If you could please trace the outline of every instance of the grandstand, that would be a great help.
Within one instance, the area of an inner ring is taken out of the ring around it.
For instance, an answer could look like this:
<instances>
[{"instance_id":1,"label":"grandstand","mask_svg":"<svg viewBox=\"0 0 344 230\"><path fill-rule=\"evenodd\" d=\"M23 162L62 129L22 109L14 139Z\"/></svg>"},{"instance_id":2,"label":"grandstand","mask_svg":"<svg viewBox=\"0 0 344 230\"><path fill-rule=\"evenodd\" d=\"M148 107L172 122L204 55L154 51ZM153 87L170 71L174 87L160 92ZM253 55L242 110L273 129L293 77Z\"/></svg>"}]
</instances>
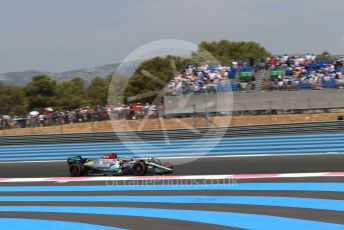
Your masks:
<instances>
[{"instance_id":1,"label":"grandstand","mask_svg":"<svg viewBox=\"0 0 344 230\"><path fill-rule=\"evenodd\" d=\"M311 55L307 55L303 57L283 55L277 58L271 57L259 64L247 63L240 61L233 61L231 65L223 65L213 66L205 64L201 65L189 65L177 76L168 84L167 91L167 95L196 94L203 93L206 91L210 93L232 91L271 90L289 90L312 89L335 88L344 88L344 58L342 57L334 61L315 61L315 57ZM263 76L257 78L258 74Z\"/></svg>"}]
</instances>

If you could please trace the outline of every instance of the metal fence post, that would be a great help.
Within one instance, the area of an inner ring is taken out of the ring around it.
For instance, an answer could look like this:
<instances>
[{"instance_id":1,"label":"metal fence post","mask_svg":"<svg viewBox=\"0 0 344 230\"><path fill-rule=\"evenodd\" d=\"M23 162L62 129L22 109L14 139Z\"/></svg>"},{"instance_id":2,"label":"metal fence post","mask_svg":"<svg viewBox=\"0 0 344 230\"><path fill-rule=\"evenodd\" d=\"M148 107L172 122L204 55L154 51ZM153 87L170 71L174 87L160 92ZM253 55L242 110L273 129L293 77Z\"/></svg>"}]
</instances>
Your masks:
<instances>
[{"instance_id":1,"label":"metal fence post","mask_svg":"<svg viewBox=\"0 0 344 230\"><path fill-rule=\"evenodd\" d=\"M94 125L94 114L91 114L91 132L94 133L95 132Z\"/></svg>"},{"instance_id":2,"label":"metal fence post","mask_svg":"<svg viewBox=\"0 0 344 230\"><path fill-rule=\"evenodd\" d=\"M208 94L206 89L204 96L205 95L204 99L205 101L204 110L205 108L205 127L208 127Z\"/></svg>"},{"instance_id":3,"label":"metal fence post","mask_svg":"<svg viewBox=\"0 0 344 230\"><path fill-rule=\"evenodd\" d=\"M269 104L269 108L270 120L270 124L274 123L273 122L273 118L272 115L273 117L272 110L272 102L270 99Z\"/></svg>"},{"instance_id":4,"label":"metal fence post","mask_svg":"<svg viewBox=\"0 0 344 230\"><path fill-rule=\"evenodd\" d=\"M63 134L63 123L64 125L63 117L59 116L59 121L60 129L60 133Z\"/></svg>"},{"instance_id":5,"label":"metal fence post","mask_svg":"<svg viewBox=\"0 0 344 230\"><path fill-rule=\"evenodd\" d=\"M196 108L195 104L191 105L193 106L193 116L194 128L198 127L197 126L196 119Z\"/></svg>"},{"instance_id":6,"label":"metal fence post","mask_svg":"<svg viewBox=\"0 0 344 230\"><path fill-rule=\"evenodd\" d=\"M5 124L2 118L1 120L2 134L4 137L5 133Z\"/></svg>"},{"instance_id":7,"label":"metal fence post","mask_svg":"<svg viewBox=\"0 0 344 230\"><path fill-rule=\"evenodd\" d=\"M34 134L33 126L34 126L32 122L30 125L30 130L31 134ZM33 123L33 120L32 121Z\"/></svg>"}]
</instances>

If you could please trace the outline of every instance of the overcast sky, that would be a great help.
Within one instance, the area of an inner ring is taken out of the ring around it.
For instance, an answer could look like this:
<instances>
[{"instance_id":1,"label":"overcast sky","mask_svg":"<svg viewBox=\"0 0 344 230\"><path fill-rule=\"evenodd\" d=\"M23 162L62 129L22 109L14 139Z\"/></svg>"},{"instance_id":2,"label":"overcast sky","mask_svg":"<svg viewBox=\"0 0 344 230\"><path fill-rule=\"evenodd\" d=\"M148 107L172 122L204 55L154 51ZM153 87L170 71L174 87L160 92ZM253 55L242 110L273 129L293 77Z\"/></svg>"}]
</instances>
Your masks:
<instances>
[{"instance_id":1,"label":"overcast sky","mask_svg":"<svg viewBox=\"0 0 344 230\"><path fill-rule=\"evenodd\" d=\"M317 53L327 50L334 54L344 54L344 0L238 0L234 1L228 0L104 0L0 0L0 72L19 71L31 69L56 72L119 62L135 49L144 44L158 39L176 38L195 43L224 39L234 40L257 41L273 53L300 53L313 52Z\"/></svg>"}]
</instances>

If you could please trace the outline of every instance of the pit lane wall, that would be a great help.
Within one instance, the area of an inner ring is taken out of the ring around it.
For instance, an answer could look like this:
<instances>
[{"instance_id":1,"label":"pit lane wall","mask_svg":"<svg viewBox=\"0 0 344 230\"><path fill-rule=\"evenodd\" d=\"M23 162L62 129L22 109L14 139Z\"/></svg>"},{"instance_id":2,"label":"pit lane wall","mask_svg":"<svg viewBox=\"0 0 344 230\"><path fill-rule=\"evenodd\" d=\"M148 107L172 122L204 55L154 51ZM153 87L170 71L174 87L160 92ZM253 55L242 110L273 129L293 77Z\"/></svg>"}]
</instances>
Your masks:
<instances>
[{"instance_id":1,"label":"pit lane wall","mask_svg":"<svg viewBox=\"0 0 344 230\"><path fill-rule=\"evenodd\" d=\"M321 90L307 90L295 91L251 92L240 92L211 94L171 96L164 96L165 108L165 115L196 113L213 112L228 112L251 111L274 110L303 110L326 109L335 109L344 108L344 90L336 89L325 89Z\"/></svg>"}]
</instances>

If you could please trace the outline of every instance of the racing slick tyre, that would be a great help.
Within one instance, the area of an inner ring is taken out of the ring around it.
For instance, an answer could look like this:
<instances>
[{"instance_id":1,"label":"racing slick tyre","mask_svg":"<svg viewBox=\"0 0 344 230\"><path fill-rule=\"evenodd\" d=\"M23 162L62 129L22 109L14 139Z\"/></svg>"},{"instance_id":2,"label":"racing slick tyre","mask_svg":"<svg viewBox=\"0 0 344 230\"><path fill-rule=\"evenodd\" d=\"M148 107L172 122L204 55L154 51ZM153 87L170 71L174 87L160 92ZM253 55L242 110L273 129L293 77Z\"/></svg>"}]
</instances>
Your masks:
<instances>
[{"instance_id":1,"label":"racing slick tyre","mask_svg":"<svg viewBox=\"0 0 344 230\"><path fill-rule=\"evenodd\" d=\"M83 172L83 170L82 165L78 164L71 164L69 167L69 171L71 176L76 177L81 176Z\"/></svg>"},{"instance_id":2,"label":"racing slick tyre","mask_svg":"<svg viewBox=\"0 0 344 230\"><path fill-rule=\"evenodd\" d=\"M133 166L132 171L133 175L140 176L145 175L147 172L147 168L148 170L146 163L143 161L138 161L140 162L136 162Z\"/></svg>"}]
</instances>

